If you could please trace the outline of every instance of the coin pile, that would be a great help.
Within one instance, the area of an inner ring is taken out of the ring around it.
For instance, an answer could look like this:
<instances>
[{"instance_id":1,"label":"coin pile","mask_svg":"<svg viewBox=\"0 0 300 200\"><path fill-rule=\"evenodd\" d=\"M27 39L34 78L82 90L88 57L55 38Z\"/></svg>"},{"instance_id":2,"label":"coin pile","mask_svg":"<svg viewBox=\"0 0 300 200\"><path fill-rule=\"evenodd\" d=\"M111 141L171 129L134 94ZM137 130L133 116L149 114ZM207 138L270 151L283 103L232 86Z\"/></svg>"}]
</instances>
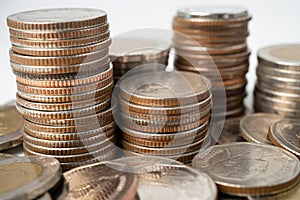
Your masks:
<instances>
[{"instance_id":1,"label":"coin pile","mask_svg":"<svg viewBox=\"0 0 300 200\"><path fill-rule=\"evenodd\" d=\"M114 80L116 84L120 78L127 72L139 66L144 68L136 70L131 73L136 73L148 71L154 71L163 67L167 66L169 57L170 45L162 41L158 41L154 39L146 38L142 38L126 36L121 36L112 38L112 43L109 54L113 65Z\"/></svg>"},{"instance_id":2,"label":"coin pile","mask_svg":"<svg viewBox=\"0 0 300 200\"><path fill-rule=\"evenodd\" d=\"M243 100L246 95L245 88L247 83L246 76L249 65L249 57L250 53L247 47L248 23L251 18L246 9L241 7L227 6L203 6L201 7L194 7L179 9L173 20L173 31L174 29L173 43L176 53L174 66L179 70L190 71L203 74L209 78L213 85L212 93L214 99L220 99L220 90L224 91L225 88L227 98L224 102L220 102L216 105L217 117L232 117L241 116L244 112L244 107Z\"/></svg>"},{"instance_id":3,"label":"coin pile","mask_svg":"<svg viewBox=\"0 0 300 200\"><path fill-rule=\"evenodd\" d=\"M16 76L18 90L17 95L17 109L25 117L24 138L24 149L27 155L53 156L59 160L64 170L101 160L112 159L115 155L114 142L116 137L114 131L115 125L113 121L110 99L113 86L113 71L109 58L108 49L111 42L108 26L106 13L100 10L92 9L74 8L70 9L50 9L29 11L10 15L7 19L7 23L10 29L10 37L12 45L10 52L11 67Z\"/></svg>"},{"instance_id":4,"label":"coin pile","mask_svg":"<svg viewBox=\"0 0 300 200\"><path fill-rule=\"evenodd\" d=\"M54 158L39 157L31 156L27 156L23 157L9 158L0 161L0 199L29 199L27 200L36 199L56 199L65 195L66 189L64 186L65 179L62 175L61 168L58 160Z\"/></svg>"},{"instance_id":5,"label":"coin pile","mask_svg":"<svg viewBox=\"0 0 300 200\"><path fill-rule=\"evenodd\" d=\"M122 146L126 155L152 155L165 157L175 159L184 163L190 163L193 157L199 150L205 138L209 124L211 105L211 84L208 79L194 73L173 71L169 72L165 71L146 73L131 76L123 80L119 87L120 91L119 98L120 109L118 125L122 131Z\"/></svg>"},{"instance_id":6,"label":"coin pile","mask_svg":"<svg viewBox=\"0 0 300 200\"><path fill-rule=\"evenodd\" d=\"M299 104L300 90L300 44L285 44L283 45L276 45L263 48L258 51L258 64L256 74L257 74L257 78L255 90L255 101L254 103L255 111L260 112L265 112L276 113L282 116L290 118L300 118L300 102Z\"/></svg>"},{"instance_id":7,"label":"coin pile","mask_svg":"<svg viewBox=\"0 0 300 200\"><path fill-rule=\"evenodd\" d=\"M297 157L289 152L274 146L265 144L260 144L245 142L235 142L237 143L219 145L213 146L198 154L197 154L193 160L193 167L194 167L208 174L217 184L220 192L235 196L254 197L267 196L271 199L275 199L270 195L278 195L291 189L299 183L300 179L300 163Z\"/></svg>"}]
</instances>

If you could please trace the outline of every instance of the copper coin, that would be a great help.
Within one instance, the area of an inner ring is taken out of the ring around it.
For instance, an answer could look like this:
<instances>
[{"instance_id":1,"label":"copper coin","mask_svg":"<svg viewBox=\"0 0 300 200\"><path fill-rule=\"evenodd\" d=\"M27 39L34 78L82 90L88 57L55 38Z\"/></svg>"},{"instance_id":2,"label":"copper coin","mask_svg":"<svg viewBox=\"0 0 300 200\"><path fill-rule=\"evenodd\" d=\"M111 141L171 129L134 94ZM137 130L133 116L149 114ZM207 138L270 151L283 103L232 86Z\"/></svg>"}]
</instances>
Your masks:
<instances>
[{"instance_id":1,"label":"copper coin","mask_svg":"<svg viewBox=\"0 0 300 200\"><path fill-rule=\"evenodd\" d=\"M300 165L298 158L292 154L277 147L269 145L243 142L244 143L236 143L213 146L195 156L193 160L193 167L208 173L217 184L220 191L224 193L241 196L254 195L267 195L279 193L289 189L296 185L299 181Z\"/></svg>"},{"instance_id":2,"label":"copper coin","mask_svg":"<svg viewBox=\"0 0 300 200\"><path fill-rule=\"evenodd\" d=\"M17 13L11 15L7 17L7 24L10 28L14 29L25 30L38 30L42 31L71 30L78 29L87 28L102 24L107 21L107 17L106 12L97 9L81 8L55 8L53 9L45 9L35 10Z\"/></svg>"},{"instance_id":3,"label":"copper coin","mask_svg":"<svg viewBox=\"0 0 300 200\"><path fill-rule=\"evenodd\" d=\"M123 171L117 170L109 166L109 163L103 162L101 163L93 164L81 167L68 171L64 175L69 186L69 192L66 199L118 199L129 200L133 199L137 191L138 185L138 178L135 174L131 174ZM76 181L80 179L80 182Z\"/></svg>"}]
</instances>

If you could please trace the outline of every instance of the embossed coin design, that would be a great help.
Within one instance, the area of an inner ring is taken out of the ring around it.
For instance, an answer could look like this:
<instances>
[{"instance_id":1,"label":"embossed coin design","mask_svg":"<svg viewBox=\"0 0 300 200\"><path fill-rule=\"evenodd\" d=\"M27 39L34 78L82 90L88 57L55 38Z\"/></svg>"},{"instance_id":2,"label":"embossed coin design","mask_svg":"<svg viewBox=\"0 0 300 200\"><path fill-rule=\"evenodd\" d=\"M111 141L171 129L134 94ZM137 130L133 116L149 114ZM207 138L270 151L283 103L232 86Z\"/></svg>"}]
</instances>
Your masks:
<instances>
[{"instance_id":1,"label":"embossed coin design","mask_svg":"<svg viewBox=\"0 0 300 200\"><path fill-rule=\"evenodd\" d=\"M236 143L213 146L198 154L197 154L193 160L193 167L208 173L217 184L220 191L231 195L244 196L251 195L255 196L262 195L268 195L280 193L292 188L299 182L300 174L300 164L298 158L289 152L277 147L269 145L244 142L242 143Z\"/></svg>"}]
</instances>

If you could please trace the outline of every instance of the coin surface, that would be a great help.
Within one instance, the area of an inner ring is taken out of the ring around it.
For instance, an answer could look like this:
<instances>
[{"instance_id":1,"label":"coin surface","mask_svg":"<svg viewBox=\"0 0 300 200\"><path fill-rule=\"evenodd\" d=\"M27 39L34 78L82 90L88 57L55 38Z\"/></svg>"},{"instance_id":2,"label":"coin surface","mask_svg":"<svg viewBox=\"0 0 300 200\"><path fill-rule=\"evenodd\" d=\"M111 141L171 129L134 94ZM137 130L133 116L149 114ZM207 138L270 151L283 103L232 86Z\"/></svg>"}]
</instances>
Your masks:
<instances>
[{"instance_id":1,"label":"coin surface","mask_svg":"<svg viewBox=\"0 0 300 200\"><path fill-rule=\"evenodd\" d=\"M272 123L269 130L269 136L271 140L275 145L280 147L294 154L298 157L300 158L300 131L299 133L300 127L300 121L298 120L293 120L283 119L276 122Z\"/></svg>"},{"instance_id":2,"label":"coin surface","mask_svg":"<svg viewBox=\"0 0 300 200\"><path fill-rule=\"evenodd\" d=\"M112 162L117 164L111 166L114 166L118 169L122 169L135 174L139 177L138 193L141 199L193 199L216 199L217 195L217 189L214 183L208 175L181 164L173 160L156 157L146 156L134 156L134 157L118 159ZM126 168L121 165L119 168L118 163L125 164Z\"/></svg>"},{"instance_id":3,"label":"coin surface","mask_svg":"<svg viewBox=\"0 0 300 200\"><path fill-rule=\"evenodd\" d=\"M0 162L4 160L12 158L16 158L17 156L11 154L1 153L0 154Z\"/></svg>"},{"instance_id":4,"label":"coin surface","mask_svg":"<svg viewBox=\"0 0 300 200\"><path fill-rule=\"evenodd\" d=\"M1 106L0 109L0 150L4 150L12 148L22 144L22 133L21 131L23 127L23 120L22 116L16 109L14 105L10 105L6 106Z\"/></svg>"},{"instance_id":5,"label":"coin surface","mask_svg":"<svg viewBox=\"0 0 300 200\"><path fill-rule=\"evenodd\" d=\"M0 199L33 199L41 195L46 192L56 184L60 180L61 176L61 168L59 163L56 159L52 158L38 157L19 157L5 160L0 162L0 183L1 187L0 192Z\"/></svg>"},{"instance_id":6,"label":"coin surface","mask_svg":"<svg viewBox=\"0 0 300 200\"><path fill-rule=\"evenodd\" d=\"M198 102L205 99L209 97L211 88L210 81L205 78L195 74L186 72L169 72L164 71L158 72L148 73L136 75L122 81L122 84L120 85L121 95L124 99L132 103L133 103L151 106L157 105L158 106L173 106L184 105Z\"/></svg>"},{"instance_id":7,"label":"coin surface","mask_svg":"<svg viewBox=\"0 0 300 200\"><path fill-rule=\"evenodd\" d=\"M299 180L300 164L298 158L292 154L286 151L274 146L263 144L259 144L245 142L241 143L236 143L213 146L198 154L197 154L193 160L193 167L208 173L217 184L221 192L239 196L256 195L267 195L279 193L287 190L297 184Z\"/></svg>"},{"instance_id":8,"label":"coin surface","mask_svg":"<svg viewBox=\"0 0 300 200\"><path fill-rule=\"evenodd\" d=\"M76 168L63 174L69 186L69 192L66 199L109 199L120 199L129 200L133 199L136 194L137 189L138 185L138 177L134 174L127 173L123 171L120 171L110 167L106 162L101 162L103 163L99 163ZM79 183L78 180L82 180Z\"/></svg>"},{"instance_id":9,"label":"coin surface","mask_svg":"<svg viewBox=\"0 0 300 200\"><path fill-rule=\"evenodd\" d=\"M9 27L13 29L26 30L38 30L45 31L49 30L53 31L56 30L71 30L92 27L106 22L107 17L106 12L101 10L88 8L56 8L54 9L44 9L29 11L13 14L7 17L7 23Z\"/></svg>"},{"instance_id":10,"label":"coin surface","mask_svg":"<svg viewBox=\"0 0 300 200\"><path fill-rule=\"evenodd\" d=\"M250 114L245 116L241 119L240 124L241 134L243 138L249 142L261 143L268 144L272 144L268 136L268 132L271 124L283 118L278 115L274 114L262 113L256 113L254 114Z\"/></svg>"}]
</instances>

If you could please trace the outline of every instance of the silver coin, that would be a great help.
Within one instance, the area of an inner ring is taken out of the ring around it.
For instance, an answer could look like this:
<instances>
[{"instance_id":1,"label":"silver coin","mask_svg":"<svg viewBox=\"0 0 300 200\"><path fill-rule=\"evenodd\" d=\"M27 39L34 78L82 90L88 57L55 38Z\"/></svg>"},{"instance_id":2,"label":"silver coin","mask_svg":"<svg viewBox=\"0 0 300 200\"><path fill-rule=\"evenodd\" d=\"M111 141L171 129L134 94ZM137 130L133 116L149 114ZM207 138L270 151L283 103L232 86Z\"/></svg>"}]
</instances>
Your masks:
<instances>
[{"instance_id":1,"label":"silver coin","mask_svg":"<svg viewBox=\"0 0 300 200\"><path fill-rule=\"evenodd\" d=\"M0 162L0 199L34 199L39 196L43 194L57 184L61 177L61 168L59 163L57 159L52 158L40 157L35 157L32 156L28 157L21 157L8 159Z\"/></svg>"},{"instance_id":2,"label":"silver coin","mask_svg":"<svg viewBox=\"0 0 300 200\"><path fill-rule=\"evenodd\" d=\"M300 121L298 120L292 120L284 119L274 123L270 126L270 130L269 134L271 139L274 144L287 150L291 152L300 158L300 142L299 144L300 138L300 131L299 133L300 127Z\"/></svg>"},{"instance_id":3,"label":"silver coin","mask_svg":"<svg viewBox=\"0 0 300 200\"><path fill-rule=\"evenodd\" d=\"M203 173L181 164L173 160L163 158L148 156L133 156L135 157L124 158L113 161L113 162L125 164L126 168L117 168L120 170L128 170L128 172L136 173L139 177L139 182L138 193L141 199L147 200L158 199L207 199L216 199L217 195L217 189L215 184L207 174Z\"/></svg>"},{"instance_id":4,"label":"silver coin","mask_svg":"<svg viewBox=\"0 0 300 200\"><path fill-rule=\"evenodd\" d=\"M248 12L246 8L242 7L234 6L196 6L198 7L192 6L194 7L182 8L178 10L177 11L177 15L178 17L187 18L194 18L215 19L220 19L225 20L230 19L234 19L248 16Z\"/></svg>"},{"instance_id":5,"label":"silver coin","mask_svg":"<svg viewBox=\"0 0 300 200\"><path fill-rule=\"evenodd\" d=\"M11 154L1 153L0 154L0 162L4 160L12 158L16 158L17 156Z\"/></svg>"},{"instance_id":6,"label":"silver coin","mask_svg":"<svg viewBox=\"0 0 300 200\"><path fill-rule=\"evenodd\" d=\"M270 46L260 49L257 54L258 54L258 59L264 61L268 63L275 64L278 66L287 66L288 69L299 70L300 62L300 44L286 44L282 45L278 45Z\"/></svg>"},{"instance_id":7,"label":"silver coin","mask_svg":"<svg viewBox=\"0 0 300 200\"><path fill-rule=\"evenodd\" d=\"M252 142L266 144L271 144L273 143L269 140L268 135L269 128L272 123L277 121L283 118L279 116L274 114L262 113L256 113L254 114L250 114L245 116L241 119L240 124L241 134L243 138L249 142Z\"/></svg>"},{"instance_id":8,"label":"silver coin","mask_svg":"<svg viewBox=\"0 0 300 200\"><path fill-rule=\"evenodd\" d=\"M239 196L258 195L267 195L279 193L289 189L296 185L299 181L300 163L297 157L286 151L277 147L269 145L244 142L242 143L236 143L213 146L196 155L193 160L193 167L208 173L217 184L221 192Z\"/></svg>"}]
</instances>

